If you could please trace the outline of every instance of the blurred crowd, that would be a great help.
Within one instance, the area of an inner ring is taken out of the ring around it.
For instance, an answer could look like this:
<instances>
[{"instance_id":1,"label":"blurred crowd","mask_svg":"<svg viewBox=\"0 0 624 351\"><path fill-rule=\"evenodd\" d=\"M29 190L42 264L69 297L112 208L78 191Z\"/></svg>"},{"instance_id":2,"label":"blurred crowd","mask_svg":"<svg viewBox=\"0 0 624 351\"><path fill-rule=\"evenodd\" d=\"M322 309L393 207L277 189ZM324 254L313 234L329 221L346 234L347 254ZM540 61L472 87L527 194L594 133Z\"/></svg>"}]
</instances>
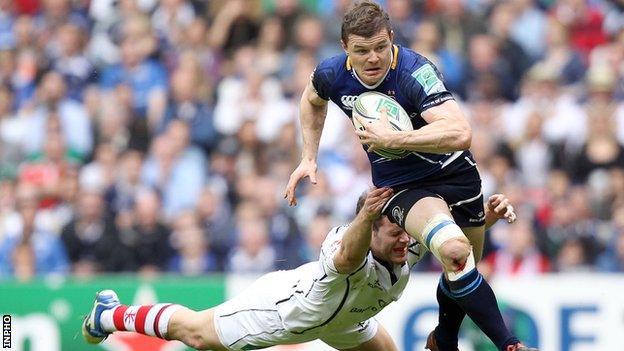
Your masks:
<instances>
[{"instance_id":1,"label":"blurred crowd","mask_svg":"<svg viewBox=\"0 0 624 351\"><path fill-rule=\"evenodd\" d=\"M113 272L200 274L215 272L255 273L290 268L316 258L328 229L352 219L357 196L371 184L368 159L351 130L350 122L336 106L330 106L320 149L318 185L300 185L297 206L290 209L283 197L284 185L299 160L298 100L315 66L323 58L340 53L340 20L350 0L0 0L0 277L24 279L45 274L73 274L79 276ZM489 274L518 275L580 271L624 272L624 3L604 0L381 0L391 17L396 44L412 48L436 63L474 128L472 148L482 175L484 196L504 192L516 206L520 218L515 225L497 224L489 233L482 269ZM418 266L423 271L440 269L431 259Z\"/></svg>"}]
</instances>

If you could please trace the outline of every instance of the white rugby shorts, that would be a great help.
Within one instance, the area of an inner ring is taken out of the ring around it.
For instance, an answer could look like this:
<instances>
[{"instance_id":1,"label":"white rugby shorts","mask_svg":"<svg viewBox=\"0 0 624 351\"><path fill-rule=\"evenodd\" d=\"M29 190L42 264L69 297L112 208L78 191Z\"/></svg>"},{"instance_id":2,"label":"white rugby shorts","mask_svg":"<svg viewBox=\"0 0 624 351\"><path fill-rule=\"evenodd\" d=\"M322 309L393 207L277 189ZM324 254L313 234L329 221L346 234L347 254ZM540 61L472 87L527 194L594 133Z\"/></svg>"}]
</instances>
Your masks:
<instances>
[{"instance_id":1,"label":"white rugby shorts","mask_svg":"<svg viewBox=\"0 0 624 351\"><path fill-rule=\"evenodd\" d=\"M284 286L285 275L290 272L279 271L267 274L260 278L239 295L215 308L214 319L216 331L221 342L225 347L232 351L257 349L277 345L302 343L319 339L335 349L346 349L355 347L373 338L378 330L378 323L373 317L355 325L339 327L331 323L325 326L300 334L295 334L285 329L275 304L279 297L284 295L284 291L276 292L276 287Z\"/></svg>"}]
</instances>

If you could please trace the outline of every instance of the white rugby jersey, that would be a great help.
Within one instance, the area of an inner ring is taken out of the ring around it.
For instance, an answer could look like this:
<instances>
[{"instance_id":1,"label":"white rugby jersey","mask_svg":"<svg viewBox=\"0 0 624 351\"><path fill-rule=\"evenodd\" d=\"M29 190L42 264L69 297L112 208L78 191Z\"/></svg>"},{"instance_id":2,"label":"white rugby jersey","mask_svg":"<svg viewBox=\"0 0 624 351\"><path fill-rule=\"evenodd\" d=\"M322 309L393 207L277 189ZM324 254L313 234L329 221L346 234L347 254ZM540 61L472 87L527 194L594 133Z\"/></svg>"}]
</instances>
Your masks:
<instances>
[{"instance_id":1,"label":"white rugby jersey","mask_svg":"<svg viewBox=\"0 0 624 351\"><path fill-rule=\"evenodd\" d=\"M322 245L319 260L301 266L289 272L287 279L293 283L287 295L275 302L284 326L287 330L296 334L307 333L315 333L327 328L340 328L365 322L379 312L387 305L399 299L408 281L411 267L422 258L425 251L421 245L414 241L410 243L407 264L393 266L397 280L393 285L387 268L377 261L369 250L365 259L357 270L349 274L339 274L334 265L333 258L340 248L342 237L349 226L341 226L331 229Z\"/></svg>"}]
</instances>

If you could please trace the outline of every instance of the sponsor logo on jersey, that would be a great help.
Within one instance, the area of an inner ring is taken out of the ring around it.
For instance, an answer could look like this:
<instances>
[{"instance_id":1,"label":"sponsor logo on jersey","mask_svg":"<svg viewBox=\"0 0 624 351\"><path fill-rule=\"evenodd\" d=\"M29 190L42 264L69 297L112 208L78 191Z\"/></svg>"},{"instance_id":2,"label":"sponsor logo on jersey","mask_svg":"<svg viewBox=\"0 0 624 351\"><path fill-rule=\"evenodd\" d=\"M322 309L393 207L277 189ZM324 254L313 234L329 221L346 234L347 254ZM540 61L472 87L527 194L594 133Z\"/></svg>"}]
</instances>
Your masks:
<instances>
[{"instance_id":1,"label":"sponsor logo on jersey","mask_svg":"<svg viewBox=\"0 0 624 351\"><path fill-rule=\"evenodd\" d=\"M351 95L343 95L340 100L342 104L345 108L350 110L353 109L353 106L357 98L357 96Z\"/></svg>"},{"instance_id":2,"label":"sponsor logo on jersey","mask_svg":"<svg viewBox=\"0 0 624 351\"><path fill-rule=\"evenodd\" d=\"M383 287L382 287L380 282L379 279L376 279L375 282L371 283L370 280L367 284L370 288L377 289L381 291L384 291Z\"/></svg>"},{"instance_id":3,"label":"sponsor logo on jersey","mask_svg":"<svg viewBox=\"0 0 624 351\"><path fill-rule=\"evenodd\" d=\"M355 313L363 313L369 311L375 312L379 309L377 307L373 306L369 306L365 308L354 307L348 312Z\"/></svg>"},{"instance_id":4,"label":"sponsor logo on jersey","mask_svg":"<svg viewBox=\"0 0 624 351\"><path fill-rule=\"evenodd\" d=\"M411 74L421 85L427 95L429 95L442 92L446 90L445 86L436 73L432 65L427 63L419 68Z\"/></svg>"}]
</instances>

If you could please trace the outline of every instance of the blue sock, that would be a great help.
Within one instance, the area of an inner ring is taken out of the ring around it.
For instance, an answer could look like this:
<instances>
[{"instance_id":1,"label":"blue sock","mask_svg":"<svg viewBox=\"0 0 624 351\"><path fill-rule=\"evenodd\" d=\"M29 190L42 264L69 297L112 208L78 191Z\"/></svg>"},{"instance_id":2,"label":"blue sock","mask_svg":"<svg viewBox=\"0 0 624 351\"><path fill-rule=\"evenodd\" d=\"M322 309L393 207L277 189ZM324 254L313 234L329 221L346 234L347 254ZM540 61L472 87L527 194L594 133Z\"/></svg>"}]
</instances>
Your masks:
<instances>
[{"instance_id":1,"label":"blue sock","mask_svg":"<svg viewBox=\"0 0 624 351\"><path fill-rule=\"evenodd\" d=\"M505 350L508 345L520 342L506 327L497 304L496 298L491 288L487 282L477 270L474 269L457 281L448 281L448 290L442 285L442 290L449 296L455 299L459 305L473 321L491 340L499 350Z\"/></svg>"},{"instance_id":2,"label":"blue sock","mask_svg":"<svg viewBox=\"0 0 624 351\"><path fill-rule=\"evenodd\" d=\"M436 295L439 306L439 318L438 325L435 330L436 343L441 351L458 351L458 335L461 324L466 314L454 299L448 296L442 289L450 290L443 273L437 289Z\"/></svg>"}]
</instances>

